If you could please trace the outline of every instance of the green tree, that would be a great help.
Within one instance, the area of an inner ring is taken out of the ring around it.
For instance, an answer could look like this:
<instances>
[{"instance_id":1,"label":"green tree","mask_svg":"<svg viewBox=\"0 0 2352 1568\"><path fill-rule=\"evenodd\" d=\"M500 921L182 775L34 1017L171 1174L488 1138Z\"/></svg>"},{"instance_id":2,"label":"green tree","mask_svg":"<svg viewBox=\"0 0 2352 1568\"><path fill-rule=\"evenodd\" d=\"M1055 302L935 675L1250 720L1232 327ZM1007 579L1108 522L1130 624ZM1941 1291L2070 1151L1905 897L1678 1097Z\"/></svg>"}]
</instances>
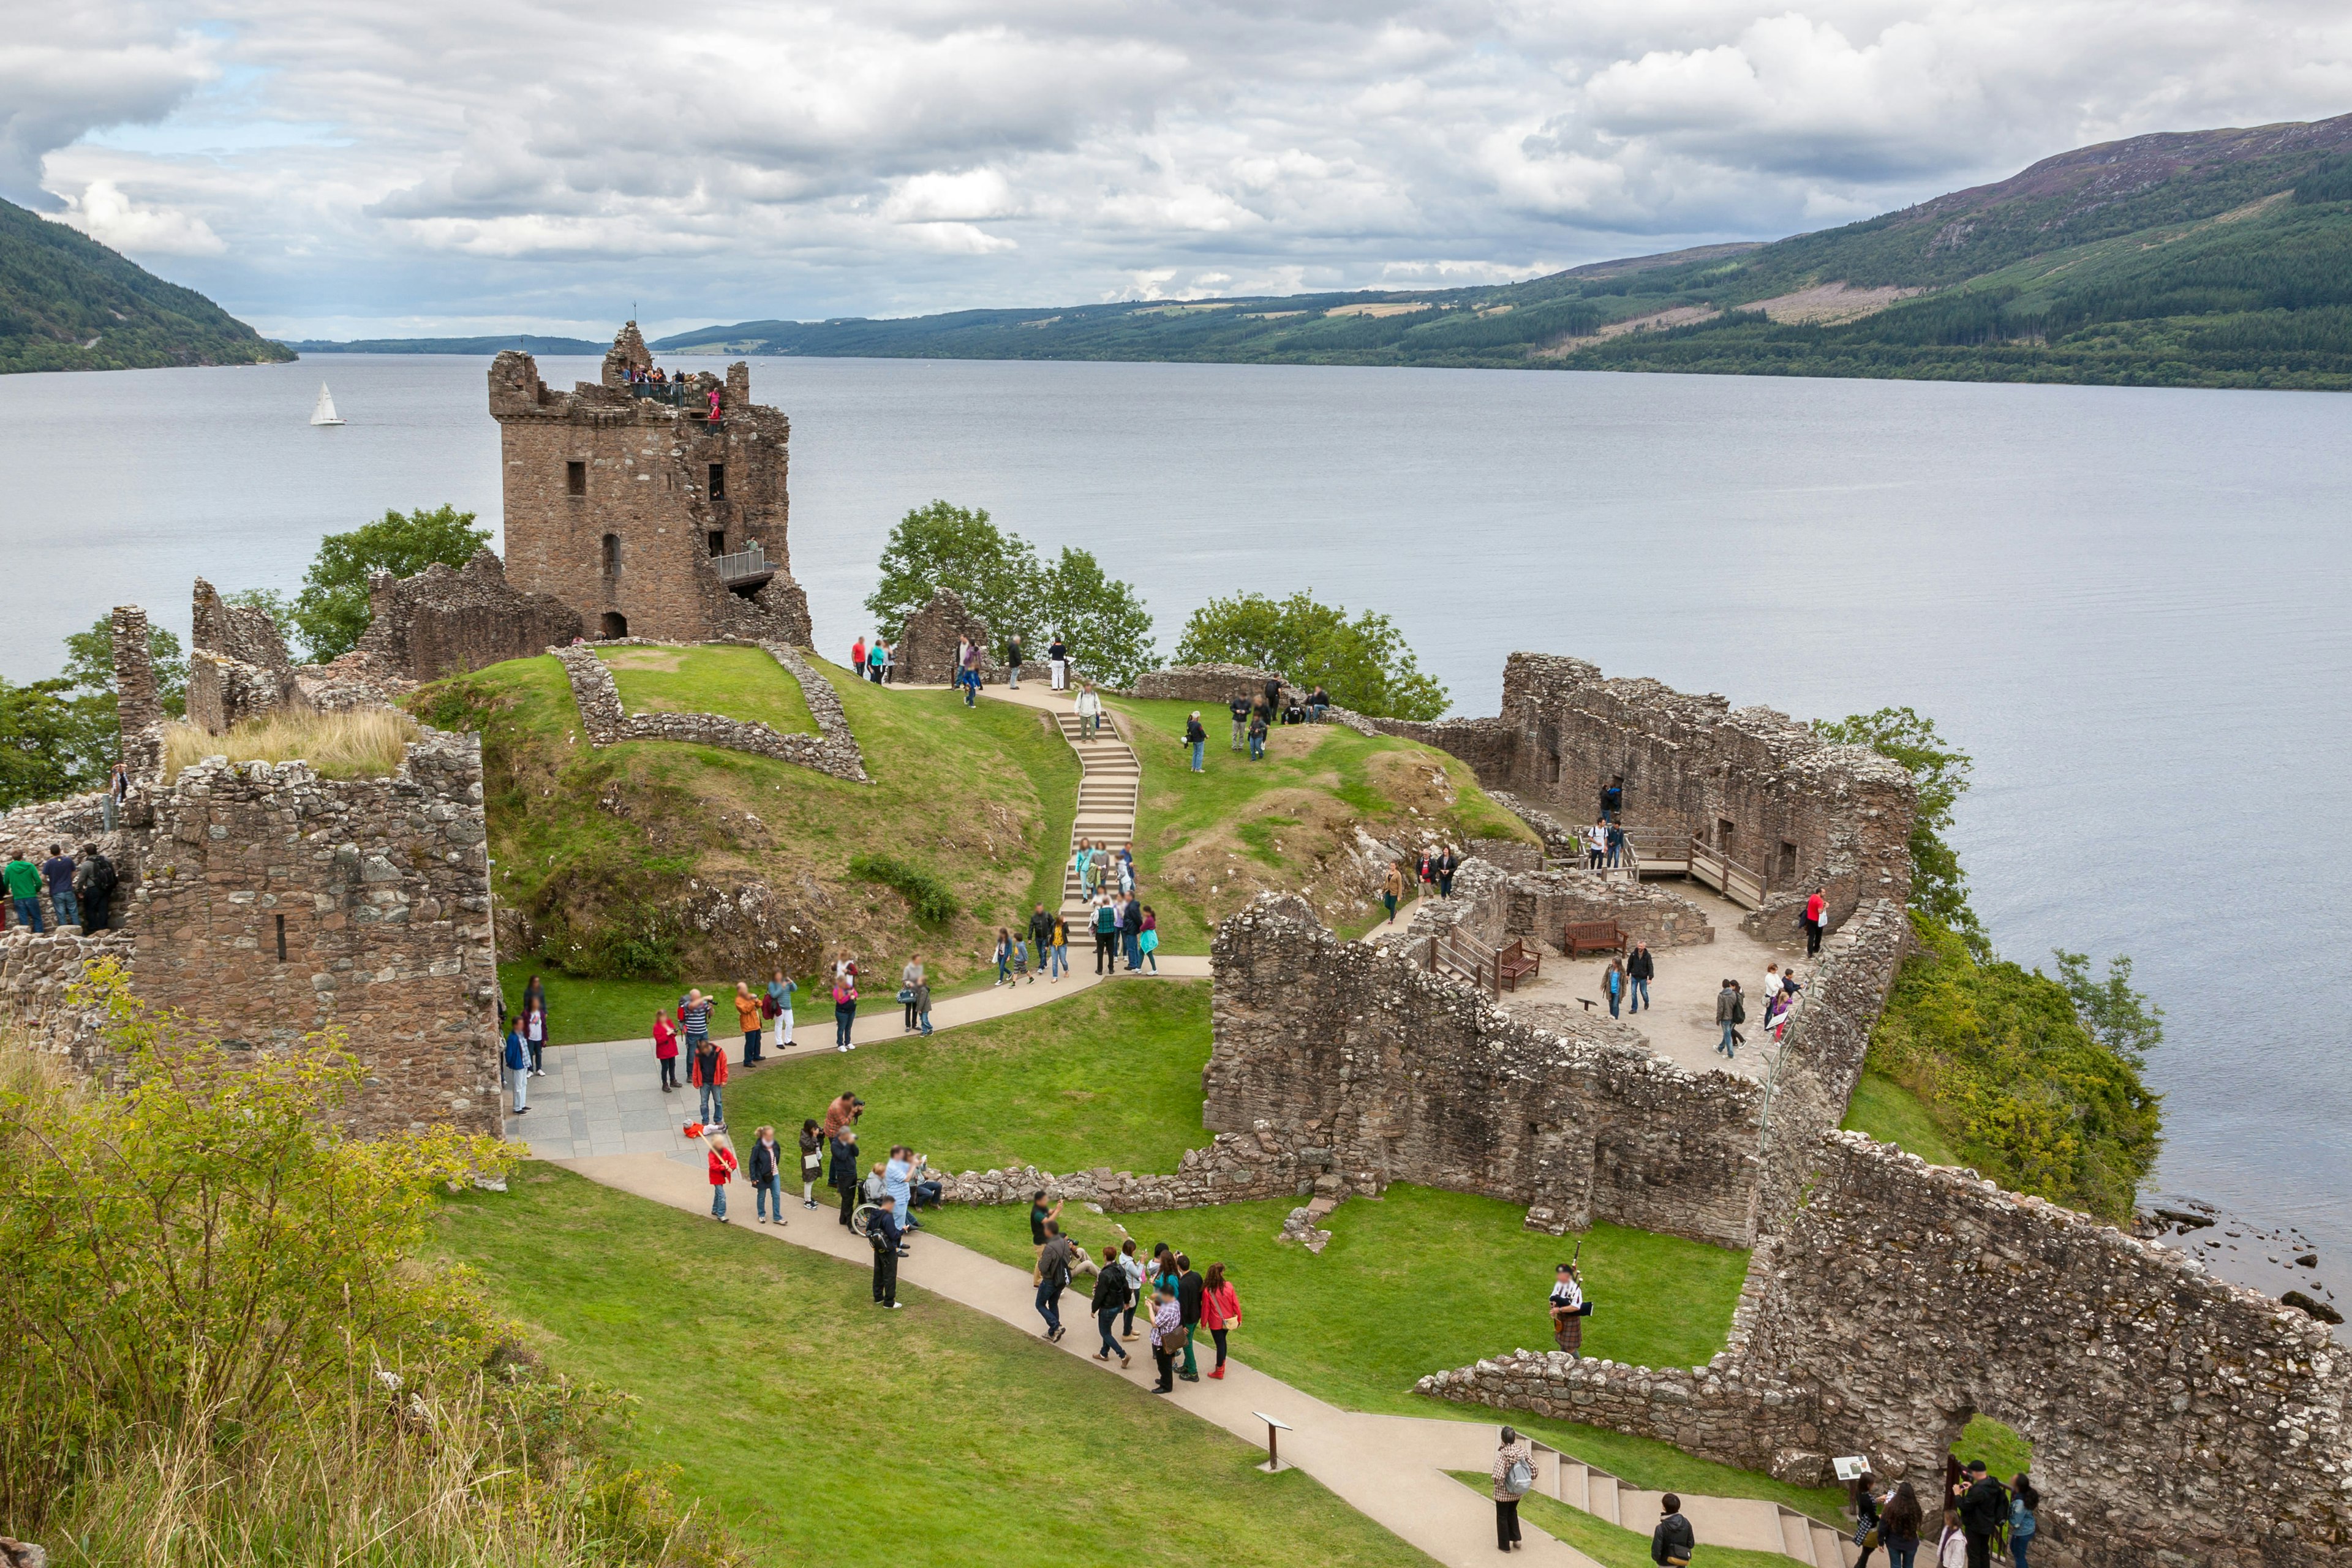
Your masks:
<instances>
[{"instance_id":1,"label":"green tree","mask_svg":"<svg viewBox=\"0 0 2352 1568\"><path fill-rule=\"evenodd\" d=\"M69 696L70 685L59 677L21 685L0 679L0 811L68 795L86 783L80 774L89 725L86 715Z\"/></svg>"},{"instance_id":2,"label":"green tree","mask_svg":"<svg viewBox=\"0 0 2352 1568\"><path fill-rule=\"evenodd\" d=\"M909 510L894 528L880 558L880 581L864 603L882 636L896 639L908 618L925 606L940 588L952 589L972 611L987 622L992 636L1032 632L1042 574L1034 550L1024 541L996 527L985 509L966 509L940 500Z\"/></svg>"},{"instance_id":3,"label":"green tree","mask_svg":"<svg viewBox=\"0 0 2352 1568\"><path fill-rule=\"evenodd\" d=\"M85 696L103 696L110 703L116 689L111 615L101 616L87 630L66 637L67 661L62 675L71 688ZM179 638L169 629L150 625L149 653L153 667L159 699L166 714L178 718L185 712L187 662Z\"/></svg>"},{"instance_id":4,"label":"green tree","mask_svg":"<svg viewBox=\"0 0 2352 1568\"><path fill-rule=\"evenodd\" d=\"M1087 678L1114 687L1130 687L1139 675L1158 666L1151 616L1130 584L1108 577L1092 552L1065 546L1055 564L1040 574L1030 630L1034 646L1058 632L1069 642L1076 663Z\"/></svg>"},{"instance_id":5,"label":"green tree","mask_svg":"<svg viewBox=\"0 0 2352 1568\"><path fill-rule=\"evenodd\" d=\"M2084 1026L2102 1046L2136 1068L2145 1066L2147 1054L2161 1042L2163 1010L2130 984L2133 961L2120 953L2110 958L2105 980L2094 980L2090 975L2088 956L2053 949L2061 981Z\"/></svg>"},{"instance_id":6,"label":"green tree","mask_svg":"<svg viewBox=\"0 0 2352 1568\"><path fill-rule=\"evenodd\" d=\"M1231 662L1273 670L1297 686L1324 685L1336 705L1375 716L1432 721L1444 713L1449 700L1444 687L1419 668L1414 656L1388 616L1367 610L1356 614L1313 600L1310 589L1279 601L1254 593L1210 602L1192 614L1174 654L1177 663Z\"/></svg>"},{"instance_id":7,"label":"green tree","mask_svg":"<svg viewBox=\"0 0 2352 1568\"><path fill-rule=\"evenodd\" d=\"M355 647L370 621L369 578L377 570L409 577L436 562L461 568L489 538L489 531L474 527L475 513L459 512L446 503L436 509L403 513L388 510L383 518L352 531L323 538L291 613L311 659L324 663Z\"/></svg>"},{"instance_id":8,"label":"green tree","mask_svg":"<svg viewBox=\"0 0 2352 1568\"><path fill-rule=\"evenodd\" d=\"M1979 963L1992 958L1990 938L1969 902L1969 884L1957 855L1944 836L1953 820L1957 799L1969 789L1972 758L1943 740L1932 721L1907 707L1891 707L1834 721L1814 721L1815 731L1832 742L1866 746L1910 772L1917 790L1917 807L1908 842L1914 868L1910 901L1913 908L1957 933Z\"/></svg>"}]
</instances>

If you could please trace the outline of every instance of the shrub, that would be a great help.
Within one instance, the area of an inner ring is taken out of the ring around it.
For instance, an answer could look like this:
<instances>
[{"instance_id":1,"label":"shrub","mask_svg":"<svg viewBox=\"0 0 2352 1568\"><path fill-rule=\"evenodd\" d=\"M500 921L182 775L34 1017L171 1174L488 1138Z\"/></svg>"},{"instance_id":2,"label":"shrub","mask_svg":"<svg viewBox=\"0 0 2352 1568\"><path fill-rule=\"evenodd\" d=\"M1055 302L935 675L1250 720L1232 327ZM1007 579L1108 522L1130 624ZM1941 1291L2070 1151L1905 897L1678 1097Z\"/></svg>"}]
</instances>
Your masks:
<instances>
[{"instance_id":1,"label":"shrub","mask_svg":"<svg viewBox=\"0 0 2352 1568\"><path fill-rule=\"evenodd\" d=\"M926 869L887 854L860 854L852 857L847 866L850 876L891 887L906 897L913 912L919 921L931 925L945 925L961 907L953 887Z\"/></svg>"},{"instance_id":2,"label":"shrub","mask_svg":"<svg viewBox=\"0 0 2352 1568\"><path fill-rule=\"evenodd\" d=\"M1343 607L1322 605L1302 591L1280 602L1255 593L1207 603L1190 616L1174 655L1179 664L1227 662L1269 669L1303 689L1323 684L1336 705L1370 715L1431 721L1442 716L1449 701L1444 687L1419 668L1412 651L1387 616L1366 610L1350 616Z\"/></svg>"}]
</instances>

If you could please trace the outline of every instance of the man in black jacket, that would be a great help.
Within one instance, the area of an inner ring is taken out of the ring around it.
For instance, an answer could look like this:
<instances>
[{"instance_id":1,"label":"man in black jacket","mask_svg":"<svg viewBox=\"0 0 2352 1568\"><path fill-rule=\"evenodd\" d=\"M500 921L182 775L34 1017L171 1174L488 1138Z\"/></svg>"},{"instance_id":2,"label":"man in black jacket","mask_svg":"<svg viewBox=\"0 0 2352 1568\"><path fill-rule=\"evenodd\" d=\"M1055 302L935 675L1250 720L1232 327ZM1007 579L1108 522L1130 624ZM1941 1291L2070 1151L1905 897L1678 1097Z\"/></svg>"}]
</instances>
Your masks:
<instances>
[{"instance_id":1,"label":"man in black jacket","mask_svg":"<svg viewBox=\"0 0 2352 1568\"><path fill-rule=\"evenodd\" d=\"M73 877L72 885L85 932L95 932L107 929L111 895L118 884L118 876L110 860L92 843L84 846Z\"/></svg>"},{"instance_id":2,"label":"man in black jacket","mask_svg":"<svg viewBox=\"0 0 2352 1568\"><path fill-rule=\"evenodd\" d=\"M839 1224L845 1228L850 1226L859 1187L859 1151L853 1129L845 1126L835 1135L828 1172L829 1184L840 1193Z\"/></svg>"},{"instance_id":3,"label":"man in black jacket","mask_svg":"<svg viewBox=\"0 0 2352 1568\"><path fill-rule=\"evenodd\" d=\"M1976 1459L1966 1467L1969 1484L1959 1503L1958 1511L1965 1542L1969 1568L1990 1568L1994 1542L2009 1517L2009 1497L2001 1484L1990 1477L1983 1461Z\"/></svg>"},{"instance_id":4,"label":"man in black jacket","mask_svg":"<svg viewBox=\"0 0 2352 1568\"><path fill-rule=\"evenodd\" d=\"M1139 939L1142 929L1142 906L1139 896L1129 896L1126 900L1120 921L1121 940L1126 969L1131 972L1139 971L1141 967Z\"/></svg>"},{"instance_id":5,"label":"man in black jacket","mask_svg":"<svg viewBox=\"0 0 2352 1568\"><path fill-rule=\"evenodd\" d=\"M895 1212L895 1198L886 1193L880 1200L879 1211L870 1224L868 1239L874 1252L873 1299L877 1305L894 1310L898 1306L895 1298L899 1252L900 1231Z\"/></svg>"},{"instance_id":6,"label":"man in black jacket","mask_svg":"<svg viewBox=\"0 0 2352 1568\"><path fill-rule=\"evenodd\" d=\"M1695 1546L1695 1534L1689 1523L1679 1512L1680 1500L1676 1494L1668 1492L1662 1499L1662 1518L1654 1529L1651 1545L1651 1560L1661 1568L1682 1568L1690 1562Z\"/></svg>"},{"instance_id":7,"label":"man in black jacket","mask_svg":"<svg viewBox=\"0 0 2352 1568\"><path fill-rule=\"evenodd\" d=\"M1177 1299L1183 1332L1181 1378L1186 1381L1199 1382L1192 1341L1202 1315L1203 1279L1192 1267L1187 1255L1180 1253L1176 1258L1179 1273Z\"/></svg>"},{"instance_id":8,"label":"man in black jacket","mask_svg":"<svg viewBox=\"0 0 2352 1568\"><path fill-rule=\"evenodd\" d=\"M1631 1011L1637 1012L1650 1005L1649 982L1654 975L1654 961L1645 942L1637 942L1626 965Z\"/></svg>"},{"instance_id":9,"label":"man in black jacket","mask_svg":"<svg viewBox=\"0 0 2352 1568\"><path fill-rule=\"evenodd\" d=\"M1450 847L1445 848L1436 862L1435 870L1439 893L1442 898L1450 898L1453 881L1460 862L1454 850Z\"/></svg>"},{"instance_id":10,"label":"man in black jacket","mask_svg":"<svg viewBox=\"0 0 2352 1568\"><path fill-rule=\"evenodd\" d=\"M1119 1313L1130 1306L1129 1282L1124 1268L1118 1265L1118 1250L1106 1246L1090 1304L1097 1322L1103 1347L1094 1358L1106 1363L1115 1352L1123 1369L1129 1365L1131 1359L1118 1341L1116 1329Z\"/></svg>"},{"instance_id":11,"label":"man in black jacket","mask_svg":"<svg viewBox=\"0 0 2352 1568\"><path fill-rule=\"evenodd\" d=\"M1035 970L1031 978L1034 984L1034 973L1047 971L1055 919L1043 903L1037 903L1028 923L1028 932L1035 952Z\"/></svg>"}]
</instances>

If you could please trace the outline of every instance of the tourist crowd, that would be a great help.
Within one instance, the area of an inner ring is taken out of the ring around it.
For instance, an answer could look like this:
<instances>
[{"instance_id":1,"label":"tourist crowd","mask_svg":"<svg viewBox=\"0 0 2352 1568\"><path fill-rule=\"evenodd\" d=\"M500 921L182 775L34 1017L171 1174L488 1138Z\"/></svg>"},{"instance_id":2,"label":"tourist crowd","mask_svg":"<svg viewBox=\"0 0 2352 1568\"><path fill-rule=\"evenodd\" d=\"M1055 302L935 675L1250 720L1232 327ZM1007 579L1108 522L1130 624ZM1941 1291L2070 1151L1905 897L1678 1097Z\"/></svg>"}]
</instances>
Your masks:
<instances>
[{"instance_id":1,"label":"tourist crowd","mask_svg":"<svg viewBox=\"0 0 2352 1568\"><path fill-rule=\"evenodd\" d=\"M118 876L110 859L93 844L84 844L78 858L55 843L48 845L47 857L37 861L32 848L6 852L0 874L7 897L0 910L0 930L11 925L37 933L73 927L89 933L108 929Z\"/></svg>"}]
</instances>

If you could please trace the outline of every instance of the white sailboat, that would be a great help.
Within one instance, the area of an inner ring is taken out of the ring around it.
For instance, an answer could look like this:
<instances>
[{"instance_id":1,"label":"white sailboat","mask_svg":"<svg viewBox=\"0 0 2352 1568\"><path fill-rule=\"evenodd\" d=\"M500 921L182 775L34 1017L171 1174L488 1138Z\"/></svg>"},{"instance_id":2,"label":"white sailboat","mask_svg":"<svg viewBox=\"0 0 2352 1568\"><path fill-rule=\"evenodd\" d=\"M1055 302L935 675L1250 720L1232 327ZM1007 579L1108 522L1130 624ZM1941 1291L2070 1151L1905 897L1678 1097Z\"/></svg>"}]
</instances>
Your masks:
<instances>
[{"instance_id":1,"label":"white sailboat","mask_svg":"<svg viewBox=\"0 0 2352 1568\"><path fill-rule=\"evenodd\" d=\"M347 423L337 412L327 385L322 382L310 423L313 426L341 426Z\"/></svg>"}]
</instances>

